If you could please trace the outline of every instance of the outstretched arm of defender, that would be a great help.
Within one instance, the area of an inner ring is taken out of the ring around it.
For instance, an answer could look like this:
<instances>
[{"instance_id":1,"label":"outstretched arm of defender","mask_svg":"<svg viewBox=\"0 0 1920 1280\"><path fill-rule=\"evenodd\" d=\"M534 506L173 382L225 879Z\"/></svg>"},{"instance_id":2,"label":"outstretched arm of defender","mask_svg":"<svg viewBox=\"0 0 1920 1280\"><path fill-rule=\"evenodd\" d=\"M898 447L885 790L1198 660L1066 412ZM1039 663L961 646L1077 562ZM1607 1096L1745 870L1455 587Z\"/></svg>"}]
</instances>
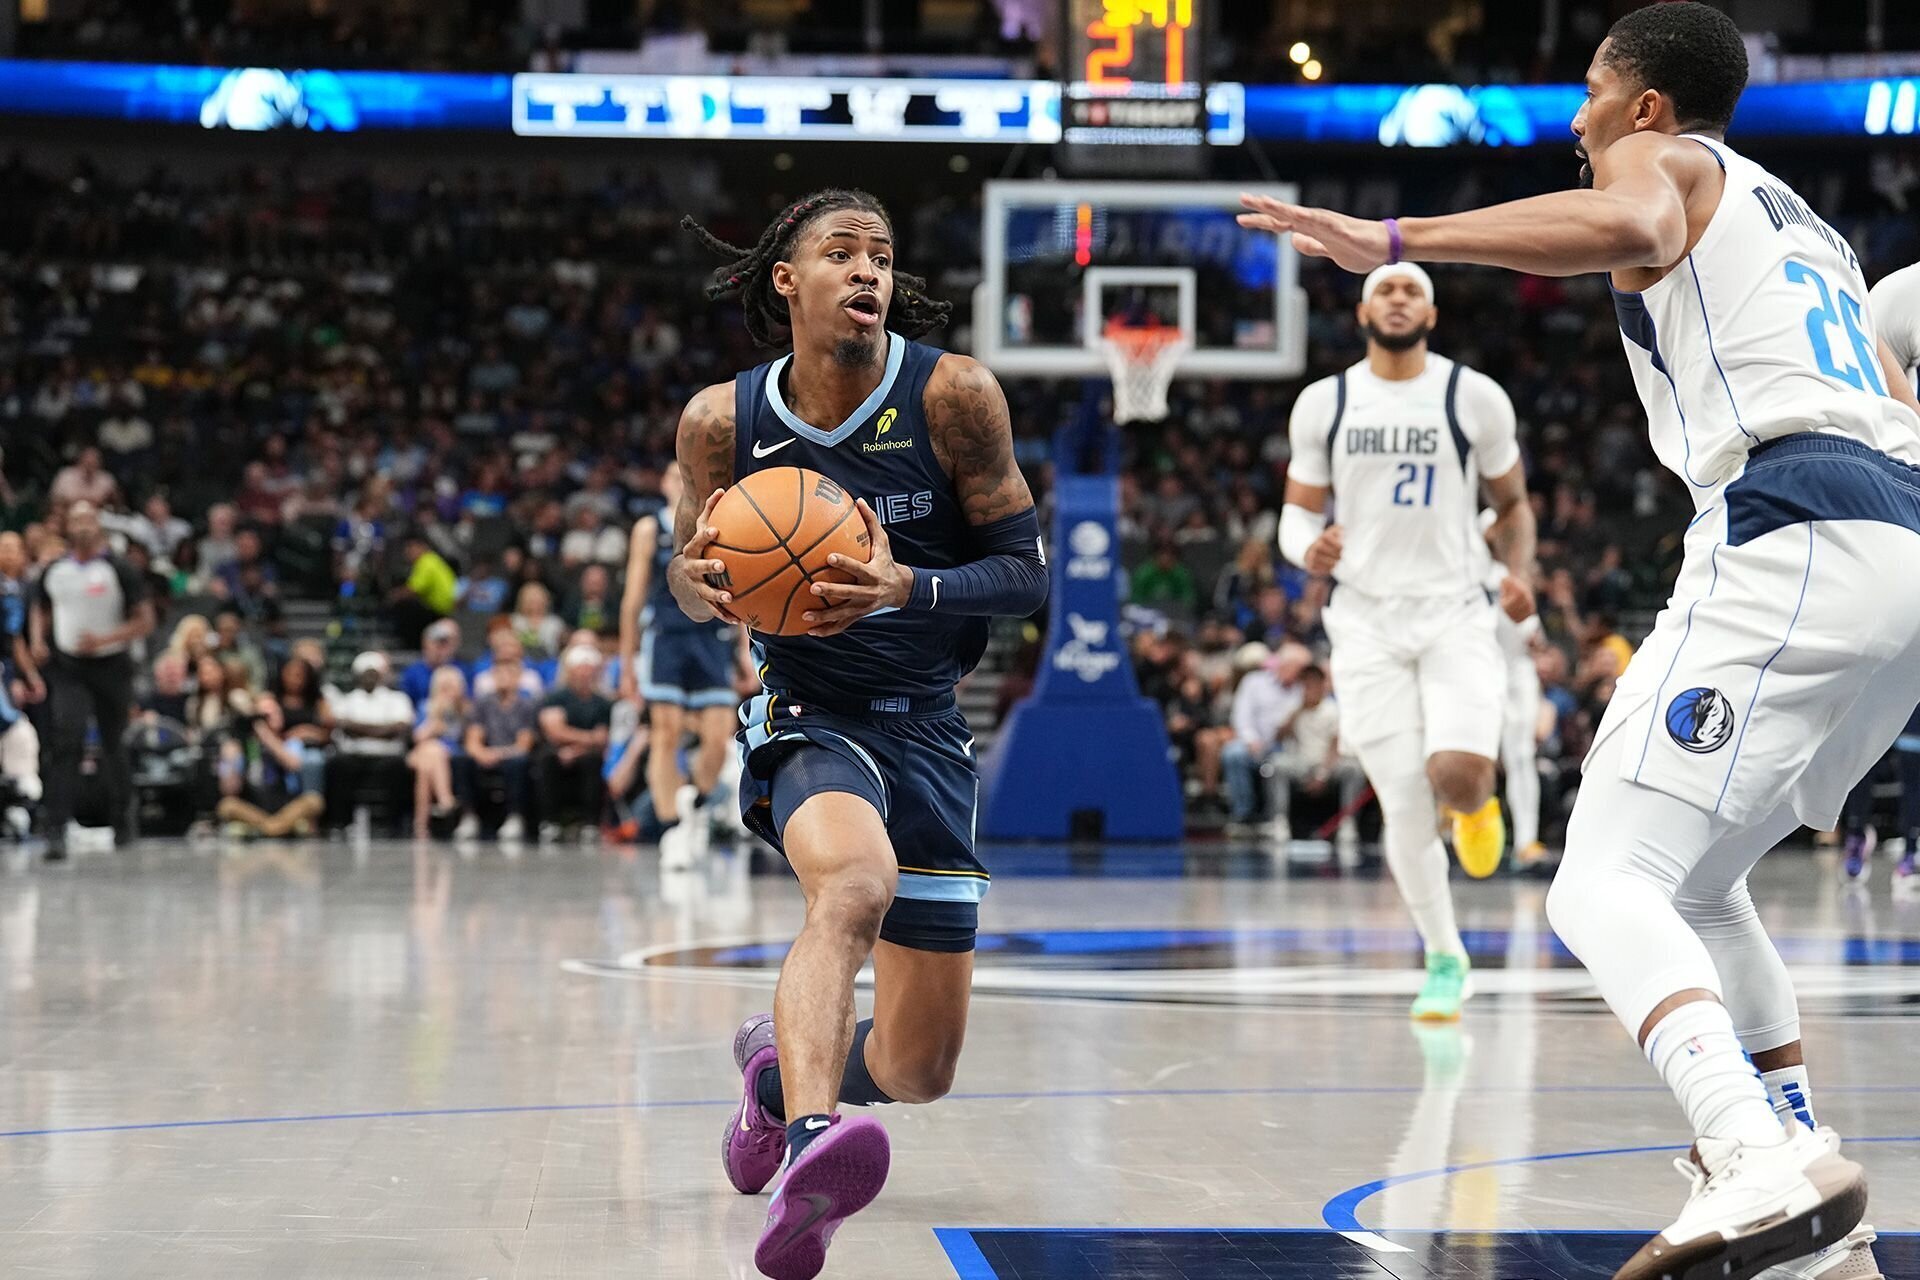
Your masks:
<instances>
[{"instance_id":1,"label":"outstretched arm of defender","mask_svg":"<svg viewBox=\"0 0 1920 1280\"><path fill-rule=\"evenodd\" d=\"M676 449L686 495L675 512L675 545L680 549L667 567L669 589L684 612L696 622L719 616L729 622L739 621L725 608L732 600L729 592L711 583L726 571L725 563L709 557L708 548L718 533L711 523L712 512L733 478L734 420L731 383L706 388L690 402L679 424ZM698 511L692 503L695 495L706 495Z\"/></svg>"},{"instance_id":2,"label":"outstretched arm of defender","mask_svg":"<svg viewBox=\"0 0 1920 1280\"><path fill-rule=\"evenodd\" d=\"M967 564L942 569L902 566L880 556L884 534L868 514L875 537L874 570L836 556L829 561L861 579L851 584L817 584L814 589L829 608L816 612L812 634L829 634L882 607L988 616L1028 616L1046 599L1049 579L1033 497L1014 456L1009 408L1001 388L988 370L970 357L948 354L941 358L926 388L924 403L933 451L950 478L978 548L987 554Z\"/></svg>"},{"instance_id":3,"label":"outstretched arm of defender","mask_svg":"<svg viewBox=\"0 0 1920 1280\"><path fill-rule=\"evenodd\" d=\"M1686 198L1694 181L1717 163L1703 147L1676 148L1666 135L1639 134L1624 138L1593 159L1596 187L1548 194L1452 215L1396 220L1402 243L1400 260L1490 265L1545 276L1565 276L1632 268L1666 268L1686 255L1688 234ZM1394 260L1391 232L1385 223L1249 194L1242 197L1241 225L1292 235L1296 249L1309 256L1329 258L1348 271L1365 272Z\"/></svg>"}]
</instances>

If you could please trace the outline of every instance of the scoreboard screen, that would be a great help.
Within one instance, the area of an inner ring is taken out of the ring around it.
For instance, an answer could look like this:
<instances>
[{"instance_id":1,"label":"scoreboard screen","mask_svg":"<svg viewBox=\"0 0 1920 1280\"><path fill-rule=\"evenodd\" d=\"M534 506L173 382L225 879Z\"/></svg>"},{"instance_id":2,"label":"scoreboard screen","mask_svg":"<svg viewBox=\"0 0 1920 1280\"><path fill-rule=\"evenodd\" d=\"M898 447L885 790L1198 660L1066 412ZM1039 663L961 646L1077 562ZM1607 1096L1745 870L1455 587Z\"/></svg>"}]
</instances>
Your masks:
<instances>
[{"instance_id":1,"label":"scoreboard screen","mask_svg":"<svg viewBox=\"0 0 1920 1280\"><path fill-rule=\"evenodd\" d=\"M1205 0L1062 0L1065 60L1061 109L1064 142L1069 144L1134 146L1204 146L1208 126L1203 59Z\"/></svg>"}]
</instances>

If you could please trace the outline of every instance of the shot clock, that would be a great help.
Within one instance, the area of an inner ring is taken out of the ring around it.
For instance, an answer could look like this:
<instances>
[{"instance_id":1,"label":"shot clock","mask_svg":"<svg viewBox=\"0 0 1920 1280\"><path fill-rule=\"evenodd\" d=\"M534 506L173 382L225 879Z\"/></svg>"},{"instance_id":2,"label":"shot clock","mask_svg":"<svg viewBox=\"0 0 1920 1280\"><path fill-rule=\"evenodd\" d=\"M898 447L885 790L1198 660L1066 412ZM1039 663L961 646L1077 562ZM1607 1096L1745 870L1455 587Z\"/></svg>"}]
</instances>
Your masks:
<instances>
[{"instance_id":1,"label":"shot clock","mask_svg":"<svg viewBox=\"0 0 1920 1280\"><path fill-rule=\"evenodd\" d=\"M1061 106L1062 138L1083 167L1162 171L1181 168L1182 151L1202 165L1208 125L1204 54L1206 0L1062 0L1065 52ZM1089 153L1091 148L1114 149L1107 154ZM1152 148L1159 154L1140 155L1139 148Z\"/></svg>"}]
</instances>

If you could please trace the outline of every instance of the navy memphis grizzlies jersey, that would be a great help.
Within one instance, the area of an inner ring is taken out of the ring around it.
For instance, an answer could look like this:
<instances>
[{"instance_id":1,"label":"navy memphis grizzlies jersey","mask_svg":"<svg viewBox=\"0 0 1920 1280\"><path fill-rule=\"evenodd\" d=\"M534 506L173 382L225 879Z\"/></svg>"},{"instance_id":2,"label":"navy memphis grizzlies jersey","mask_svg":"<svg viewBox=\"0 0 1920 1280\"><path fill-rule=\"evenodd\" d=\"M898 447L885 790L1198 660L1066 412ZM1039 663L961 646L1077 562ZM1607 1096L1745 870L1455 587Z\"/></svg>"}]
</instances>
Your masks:
<instances>
[{"instance_id":1,"label":"navy memphis grizzlies jersey","mask_svg":"<svg viewBox=\"0 0 1920 1280\"><path fill-rule=\"evenodd\" d=\"M640 618L641 625L656 632L685 633L710 632L716 634L730 630L732 625L718 618L703 622L693 622L670 593L667 573L668 565L677 553L672 513L663 506L652 513L659 526L646 595Z\"/></svg>"},{"instance_id":2,"label":"navy memphis grizzlies jersey","mask_svg":"<svg viewBox=\"0 0 1920 1280\"><path fill-rule=\"evenodd\" d=\"M901 564L932 569L954 567L977 558L971 531L952 484L933 451L923 403L926 385L944 351L889 333L886 366L879 385L845 422L824 430L801 421L787 406L781 384L791 356L756 367L736 378L735 476L794 465L818 471L868 503L886 529L895 559ZM951 694L958 680L976 665L987 643L989 619L924 611L887 610L861 619L845 631L830 637L752 635L765 687L802 704L864 708L889 699L926 699Z\"/></svg>"}]
</instances>

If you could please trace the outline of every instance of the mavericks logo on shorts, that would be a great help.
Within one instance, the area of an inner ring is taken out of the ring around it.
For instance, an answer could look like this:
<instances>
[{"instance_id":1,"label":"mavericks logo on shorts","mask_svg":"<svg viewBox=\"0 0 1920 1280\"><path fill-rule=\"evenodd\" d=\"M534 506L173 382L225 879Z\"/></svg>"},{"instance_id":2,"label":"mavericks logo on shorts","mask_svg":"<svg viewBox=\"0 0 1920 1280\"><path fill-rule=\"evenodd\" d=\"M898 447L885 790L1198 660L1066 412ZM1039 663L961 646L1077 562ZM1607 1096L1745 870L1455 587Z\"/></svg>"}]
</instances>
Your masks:
<instances>
[{"instance_id":1,"label":"mavericks logo on shorts","mask_svg":"<svg viewBox=\"0 0 1920 1280\"><path fill-rule=\"evenodd\" d=\"M1686 690L1675 697L1666 710L1665 717L1668 732L1677 744L1689 752L1703 754L1717 750L1730 740L1734 726L1734 715L1729 701L1719 690L1708 687L1697 687Z\"/></svg>"}]
</instances>

